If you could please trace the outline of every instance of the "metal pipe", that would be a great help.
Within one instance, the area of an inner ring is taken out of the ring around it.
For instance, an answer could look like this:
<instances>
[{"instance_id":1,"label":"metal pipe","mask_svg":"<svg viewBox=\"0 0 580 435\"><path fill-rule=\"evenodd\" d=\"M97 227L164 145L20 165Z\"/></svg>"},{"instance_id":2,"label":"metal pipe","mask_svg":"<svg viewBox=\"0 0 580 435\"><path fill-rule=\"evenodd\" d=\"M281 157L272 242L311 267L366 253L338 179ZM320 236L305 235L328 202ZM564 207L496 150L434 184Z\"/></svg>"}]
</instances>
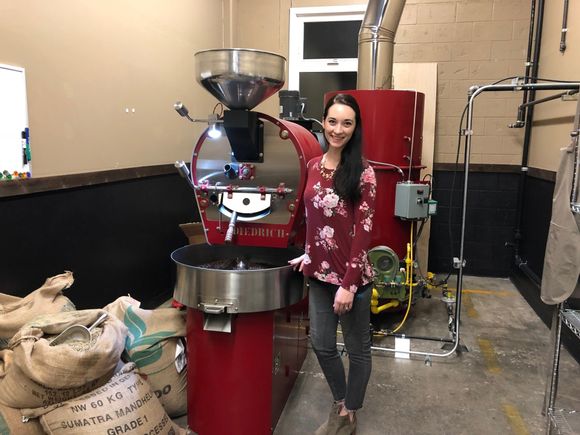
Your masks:
<instances>
[{"instance_id":1,"label":"metal pipe","mask_svg":"<svg viewBox=\"0 0 580 435\"><path fill-rule=\"evenodd\" d=\"M451 343L454 341L451 339L441 337L419 336L408 335L406 334L388 333L378 332L377 335L388 337L402 338L415 339L420 339L430 341L442 342L447 343Z\"/></svg>"},{"instance_id":2,"label":"metal pipe","mask_svg":"<svg viewBox=\"0 0 580 435\"><path fill-rule=\"evenodd\" d=\"M519 248L522 237L521 228L524 203L524 195L527 179L529 150L531 141L534 110L533 106L526 109L525 118L525 126L519 186L518 191L516 211L516 223L514 231L514 254L519 256ZM534 46L530 70L526 69L526 76L531 76L531 82L535 83L538 76L539 59L542 35L544 8L544 0L538 0L538 6L536 24L530 28L530 38L534 39ZM526 103L535 99L535 89L533 87L527 96Z\"/></svg>"},{"instance_id":3,"label":"metal pipe","mask_svg":"<svg viewBox=\"0 0 580 435\"><path fill-rule=\"evenodd\" d=\"M532 101L525 103L520 105L519 108L524 108L538 104L550 101L566 96L574 95L575 94L579 92L576 90L571 90L564 92L560 93L550 96Z\"/></svg>"},{"instance_id":4,"label":"metal pipe","mask_svg":"<svg viewBox=\"0 0 580 435\"><path fill-rule=\"evenodd\" d=\"M515 258L515 264L519 269L521 271L535 284L539 287L541 286L541 279L528 265L518 254Z\"/></svg>"},{"instance_id":5,"label":"metal pipe","mask_svg":"<svg viewBox=\"0 0 580 435\"><path fill-rule=\"evenodd\" d=\"M214 185L212 186L208 184L195 185L191 179L189 170L184 161L176 161L174 165L182 177L185 178L191 188L195 191L199 190L204 191L242 193L254 193L277 194L282 194L284 195L293 193L293 189L283 187L285 188L261 187L262 186L254 187L226 186L220 185Z\"/></svg>"},{"instance_id":6,"label":"metal pipe","mask_svg":"<svg viewBox=\"0 0 580 435\"><path fill-rule=\"evenodd\" d=\"M443 353L438 353L418 351L404 350L389 348L377 346L371 346L371 350L388 352L397 353L402 353L412 355L416 355L423 356L428 358L433 357L448 357L454 353L458 346L458 341L454 341L454 346L450 351ZM345 347L345 343L337 342L337 346Z\"/></svg>"},{"instance_id":7,"label":"metal pipe","mask_svg":"<svg viewBox=\"0 0 580 435\"><path fill-rule=\"evenodd\" d=\"M195 191L196 188L190 176L190 172L186 165L184 161L177 161L173 164L178 171L180 175L181 176L185 179L190 187Z\"/></svg>"},{"instance_id":8,"label":"metal pipe","mask_svg":"<svg viewBox=\"0 0 580 435\"><path fill-rule=\"evenodd\" d=\"M563 15L561 34L561 38L559 50L563 53L566 49L566 44L567 26L568 16L569 4L569 0L564 0Z\"/></svg>"},{"instance_id":9,"label":"metal pipe","mask_svg":"<svg viewBox=\"0 0 580 435\"><path fill-rule=\"evenodd\" d=\"M190 121L195 123L196 122L208 123L209 124L224 123L223 119L218 119L216 114L211 114L206 118L191 118L189 115L189 111L185 105L180 101L179 101L174 104L174 108L179 115L186 118Z\"/></svg>"},{"instance_id":10,"label":"metal pipe","mask_svg":"<svg viewBox=\"0 0 580 435\"><path fill-rule=\"evenodd\" d=\"M550 414L554 407L557 392L559 372L559 367L561 340L562 329L561 314L562 304L559 304L555 307L552 319L551 332L551 343L553 351L553 356L551 361L550 370L547 375L546 389L544 399L542 414L547 415L547 434L550 434L552 425L551 422Z\"/></svg>"},{"instance_id":11,"label":"metal pipe","mask_svg":"<svg viewBox=\"0 0 580 435\"><path fill-rule=\"evenodd\" d=\"M367 159L367 161L373 165L373 169L375 170L380 169L385 169L382 167L386 166L387 168L391 168L397 171L401 176L404 181L404 179L405 175L403 171L399 166L389 163L376 161L374 160Z\"/></svg>"},{"instance_id":12,"label":"metal pipe","mask_svg":"<svg viewBox=\"0 0 580 435\"><path fill-rule=\"evenodd\" d=\"M573 141L575 143L574 150L574 168L572 182L572 188L570 201L571 207L572 212L576 214L580 214L580 210L579 193L580 163L580 149L579 138L580 130L577 130L572 133ZM580 99L579 104L580 106Z\"/></svg>"},{"instance_id":13,"label":"metal pipe","mask_svg":"<svg viewBox=\"0 0 580 435\"><path fill-rule=\"evenodd\" d=\"M572 182L572 186L570 198L570 204L572 213L576 214L580 214L580 203L578 198L580 171L580 145L579 141L580 131L580 98L578 98L576 113L574 121L574 129L571 133L572 142L574 145L574 157Z\"/></svg>"},{"instance_id":14,"label":"metal pipe","mask_svg":"<svg viewBox=\"0 0 580 435\"><path fill-rule=\"evenodd\" d=\"M525 67L525 79L526 83L531 73L532 59L534 37L535 19L535 4L536 0L531 0L528 39ZM518 110L517 120L514 127L523 127L525 124L526 114L526 110ZM523 92L522 103L523 104L528 102L528 92L527 90Z\"/></svg>"},{"instance_id":15,"label":"metal pipe","mask_svg":"<svg viewBox=\"0 0 580 435\"><path fill-rule=\"evenodd\" d=\"M284 188L262 187L261 186L255 187L246 187L234 186L216 185L203 184L199 185L193 185L193 188L196 190L218 192L225 193L223 192L232 193L253 193L276 194L281 194L285 195L293 192L293 189L288 188Z\"/></svg>"},{"instance_id":16,"label":"metal pipe","mask_svg":"<svg viewBox=\"0 0 580 435\"><path fill-rule=\"evenodd\" d=\"M410 149L409 162L409 168L408 177L407 181L410 183L411 182L411 178L412 172L411 168L413 165L413 155L414 147L415 131L416 119L417 109L418 93L416 90L415 92L414 106L413 113L413 120Z\"/></svg>"},{"instance_id":17,"label":"metal pipe","mask_svg":"<svg viewBox=\"0 0 580 435\"><path fill-rule=\"evenodd\" d=\"M546 83L527 83L499 84L479 86L472 86L469 91L470 93L479 94L482 92L491 91L497 92L508 91L514 91L533 90L537 91L546 90L580 90L580 82L548 82Z\"/></svg>"},{"instance_id":18,"label":"metal pipe","mask_svg":"<svg viewBox=\"0 0 580 435\"><path fill-rule=\"evenodd\" d=\"M395 35L406 0L370 0L368 4L358 37L358 64L357 89L392 89L392 82L393 56Z\"/></svg>"},{"instance_id":19,"label":"metal pipe","mask_svg":"<svg viewBox=\"0 0 580 435\"><path fill-rule=\"evenodd\" d=\"M228 244L232 242L236 224L237 217L237 213L236 211L232 211L227 231L225 237L225 243Z\"/></svg>"}]
</instances>

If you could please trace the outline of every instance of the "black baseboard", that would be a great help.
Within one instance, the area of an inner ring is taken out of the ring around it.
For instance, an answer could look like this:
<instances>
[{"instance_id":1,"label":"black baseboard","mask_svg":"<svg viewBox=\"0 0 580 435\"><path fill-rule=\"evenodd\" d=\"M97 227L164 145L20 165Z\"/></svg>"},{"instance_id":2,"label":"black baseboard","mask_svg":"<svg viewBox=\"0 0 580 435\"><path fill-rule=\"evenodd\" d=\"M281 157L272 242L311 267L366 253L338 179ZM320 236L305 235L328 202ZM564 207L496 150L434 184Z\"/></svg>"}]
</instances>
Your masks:
<instances>
[{"instance_id":1,"label":"black baseboard","mask_svg":"<svg viewBox=\"0 0 580 435\"><path fill-rule=\"evenodd\" d=\"M513 172L513 168L498 167L493 165L479 165L480 167L470 173L465 221L464 256L466 263L464 270L466 274L493 277L509 277L511 258L513 258L514 230L516 223L517 192L519 179L519 174ZM435 170L433 176L433 199L438 200L438 214L432 217L431 224L429 248L429 270L436 273L445 273L450 270L453 256L459 257L460 244L464 174L463 171L451 172L445 167L441 170Z\"/></svg>"},{"instance_id":2,"label":"black baseboard","mask_svg":"<svg viewBox=\"0 0 580 435\"><path fill-rule=\"evenodd\" d=\"M119 181L19 194L0 198L0 239L3 243L0 264L0 292L22 297L41 286L45 279L68 270L74 273L75 283L65 293L79 309L103 307L120 296L129 294L142 302L142 308L153 308L173 296L175 267L170 258L171 251L188 243L178 224L197 220L198 215L193 193L182 178L174 172L167 175L147 176Z\"/></svg>"}]
</instances>

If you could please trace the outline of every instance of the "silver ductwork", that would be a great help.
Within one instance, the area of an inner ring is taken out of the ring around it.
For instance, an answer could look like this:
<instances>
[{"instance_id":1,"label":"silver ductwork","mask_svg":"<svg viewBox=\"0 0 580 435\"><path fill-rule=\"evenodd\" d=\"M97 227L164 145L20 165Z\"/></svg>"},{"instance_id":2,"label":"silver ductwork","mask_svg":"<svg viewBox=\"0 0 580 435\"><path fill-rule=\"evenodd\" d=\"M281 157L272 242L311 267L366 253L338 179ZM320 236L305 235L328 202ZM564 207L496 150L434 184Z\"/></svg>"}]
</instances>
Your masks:
<instances>
[{"instance_id":1,"label":"silver ductwork","mask_svg":"<svg viewBox=\"0 0 580 435\"><path fill-rule=\"evenodd\" d=\"M392 89L393 56L395 35L405 4L405 0L369 0L358 38L358 66L357 89Z\"/></svg>"}]
</instances>

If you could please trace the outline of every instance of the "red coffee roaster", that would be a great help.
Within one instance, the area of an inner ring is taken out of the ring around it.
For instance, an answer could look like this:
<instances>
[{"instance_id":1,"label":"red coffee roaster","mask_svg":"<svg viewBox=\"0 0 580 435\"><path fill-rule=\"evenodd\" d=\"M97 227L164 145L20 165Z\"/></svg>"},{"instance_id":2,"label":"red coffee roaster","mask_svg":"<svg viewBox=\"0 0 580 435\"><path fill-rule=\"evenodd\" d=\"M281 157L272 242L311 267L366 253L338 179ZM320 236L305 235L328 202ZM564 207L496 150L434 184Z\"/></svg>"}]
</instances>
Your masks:
<instances>
[{"instance_id":1,"label":"red coffee roaster","mask_svg":"<svg viewBox=\"0 0 580 435\"><path fill-rule=\"evenodd\" d=\"M285 82L286 58L273 53L246 49L214 49L195 53L197 81L229 109L210 119L210 124L195 144L188 181L193 188L207 244L184 246L171 254L177 268L174 298L187 307L188 405L188 421L190 428L200 435L268 434L273 431L306 355L307 343L307 318L306 289L303 277L288 265L288 260L301 255L304 238L304 220L302 198L308 161L321 153L321 146L310 132L297 124L252 111L255 106L278 91ZM182 162L176 165L186 171Z\"/></svg>"}]
</instances>

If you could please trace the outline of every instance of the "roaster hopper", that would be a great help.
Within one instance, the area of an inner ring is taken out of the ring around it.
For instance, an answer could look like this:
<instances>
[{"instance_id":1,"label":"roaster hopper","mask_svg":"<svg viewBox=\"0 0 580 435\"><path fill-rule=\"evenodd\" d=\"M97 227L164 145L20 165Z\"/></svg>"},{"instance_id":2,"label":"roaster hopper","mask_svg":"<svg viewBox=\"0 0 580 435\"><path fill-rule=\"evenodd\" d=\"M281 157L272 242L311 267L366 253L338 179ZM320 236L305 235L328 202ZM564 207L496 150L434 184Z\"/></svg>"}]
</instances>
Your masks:
<instances>
[{"instance_id":1,"label":"roaster hopper","mask_svg":"<svg viewBox=\"0 0 580 435\"><path fill-rule=\"evenodd\" d=\"M190 427L200 435L245 434L270 434L275 426L306 354L307 324L306 288L302 275L292 270L287 261L303 253L304 222L302 198L308 161L321 153L320 145L312 134L299 125L250 110L277 91L284 85L286 60L277 54L249 49L217 49L198 52L195 56L197 81L228 108L197 140L191 163L191 182L208 244L185 246L171 254L177 268L174 298L187 307L188 369L188 420ZM212 134L216 129L222 133L219 138Z\"/></svg>"}]
</instances>

